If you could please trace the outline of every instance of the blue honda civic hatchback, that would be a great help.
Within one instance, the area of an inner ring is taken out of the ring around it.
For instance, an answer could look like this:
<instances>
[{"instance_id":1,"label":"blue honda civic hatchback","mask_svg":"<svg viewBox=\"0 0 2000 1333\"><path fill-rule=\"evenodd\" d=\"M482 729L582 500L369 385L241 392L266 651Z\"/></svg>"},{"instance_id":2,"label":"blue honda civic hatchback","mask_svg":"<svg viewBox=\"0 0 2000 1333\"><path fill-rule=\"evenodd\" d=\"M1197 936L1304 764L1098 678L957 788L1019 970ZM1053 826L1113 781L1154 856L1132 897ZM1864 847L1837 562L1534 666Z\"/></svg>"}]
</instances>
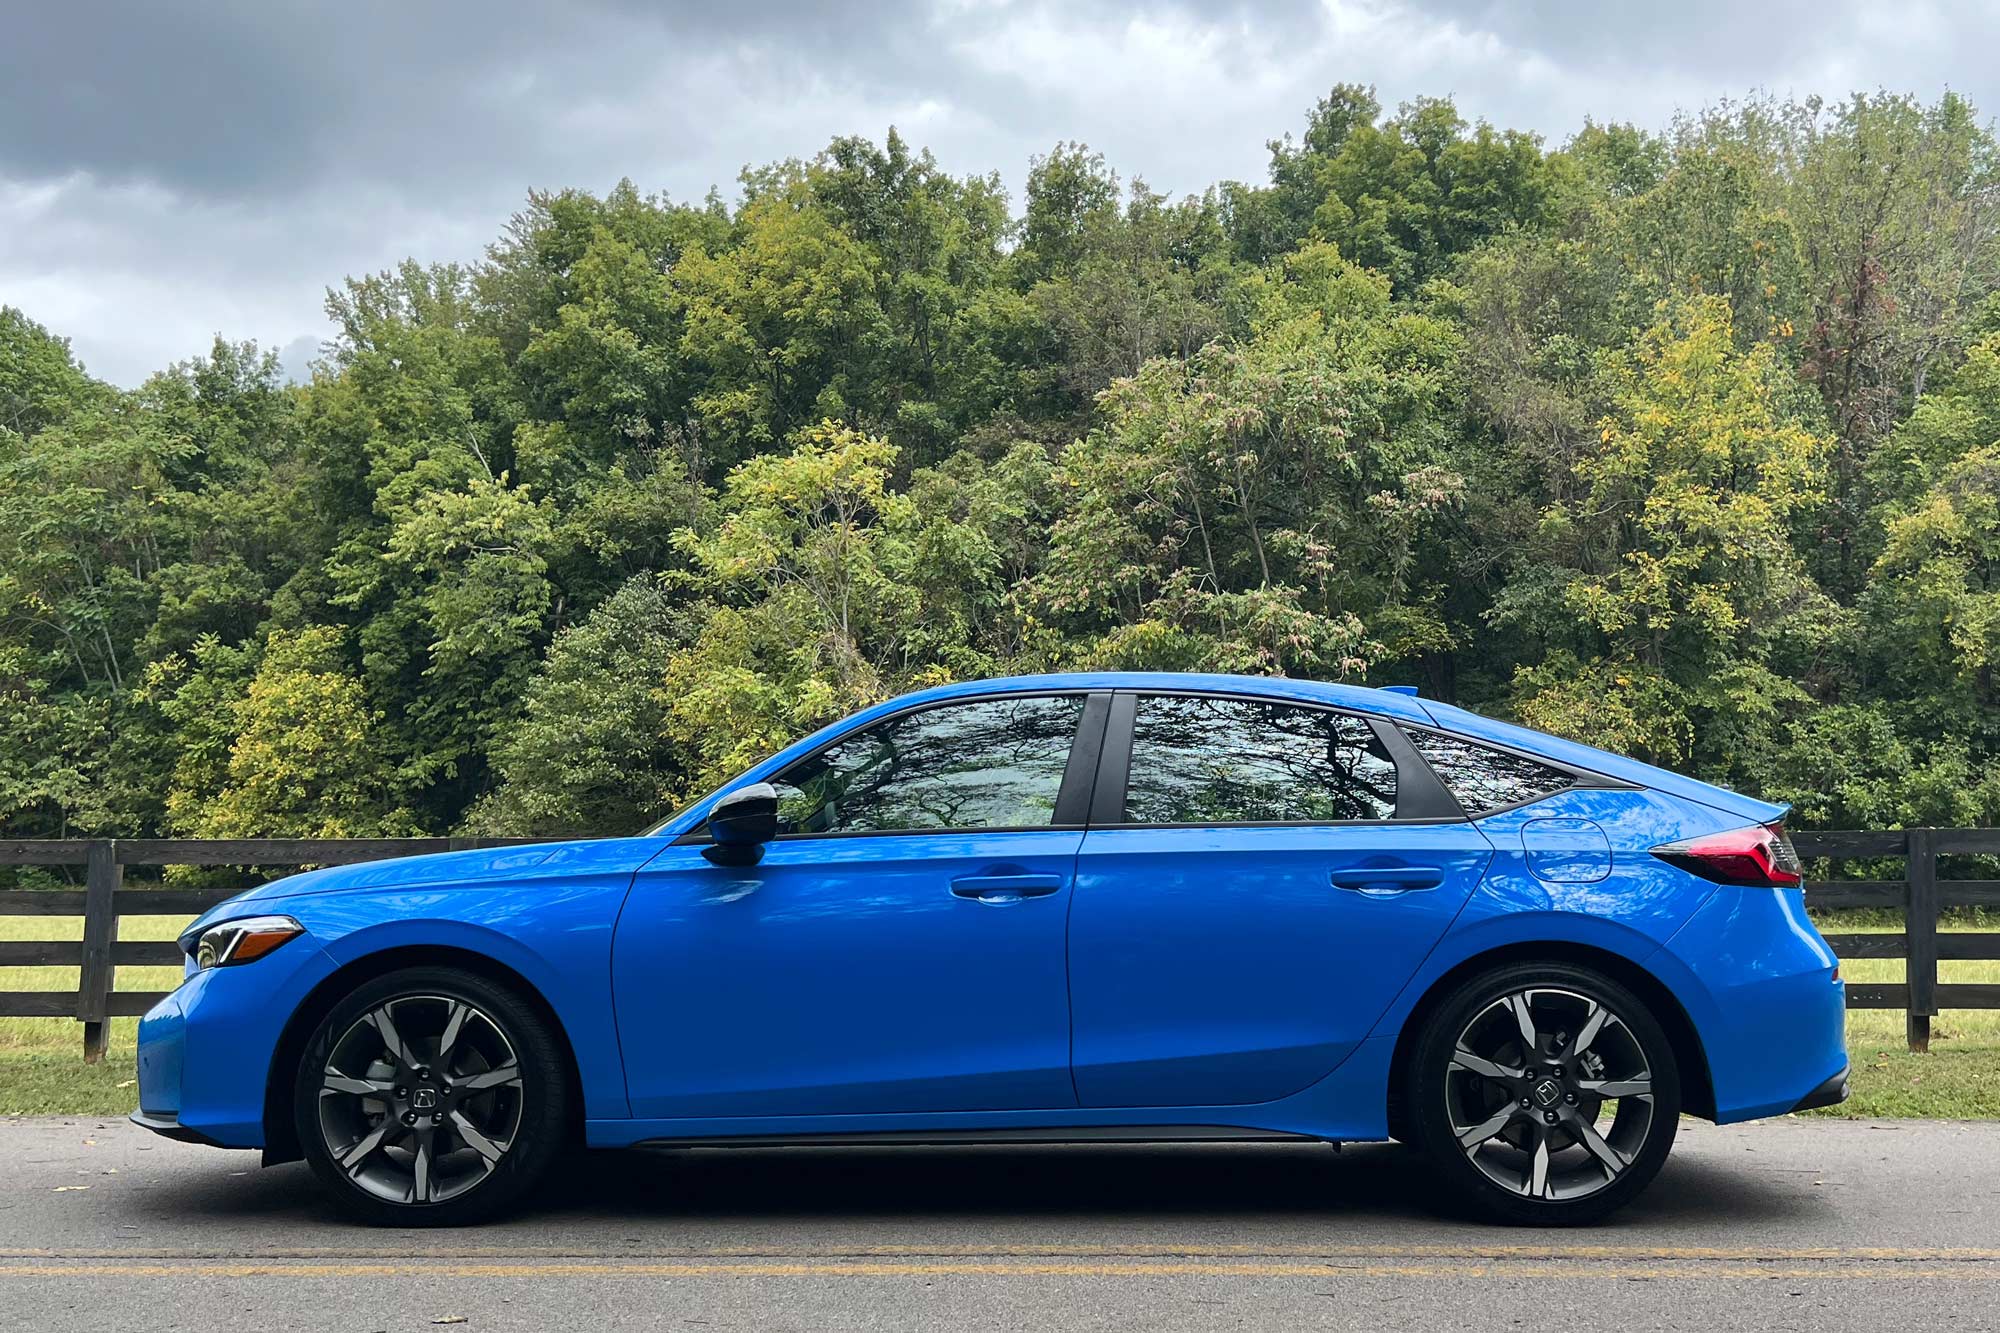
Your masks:
<instances>
[{"instance_id":1,"label":"blue honda civic hatchback","mask_svg":"<svg viewBox=\"0 0 2000 1333\"><path fill-rule=\"evenodd\" d=\"M1500 1221L1585 1223L1633 1197L1663 1165L1683 1112L1726 1123L1832 1103L1846 1095L1843 993L1835 958L1808 919L1782 807L1395 690L1206 675L1080 673L957 684L886 702L806 738L639 836L453 853L309 871L258 887L212 910L185 932L186 978L140 1025L138 1124L177 1137L307 1161L335 1199L361 1220L397 1225L469 1223L515 1202L568 1146L1400 1139L1418 1148L1465 1202Z\"/></svg>"}]
</instances>

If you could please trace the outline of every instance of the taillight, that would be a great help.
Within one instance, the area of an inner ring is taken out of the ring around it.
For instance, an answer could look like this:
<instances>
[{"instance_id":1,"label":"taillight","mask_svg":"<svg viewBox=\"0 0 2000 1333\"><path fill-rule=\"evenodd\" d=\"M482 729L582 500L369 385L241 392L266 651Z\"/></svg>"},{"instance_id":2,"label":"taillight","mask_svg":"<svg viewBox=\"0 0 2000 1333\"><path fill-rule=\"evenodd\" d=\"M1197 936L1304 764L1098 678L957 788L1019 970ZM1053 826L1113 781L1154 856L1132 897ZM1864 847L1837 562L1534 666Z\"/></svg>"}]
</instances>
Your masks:
<instances>
[{"instance_id":1,"label":"taillight","mask_svg":"<svg viewBox=\"0 0 2000 1333\"><path fill-rule=\"evenodd\" d=\"M1767 826L1750 826L1654 847L1654 856L1716 883L1762 887L1799 887L1803 882L1803 865L1780 823Z\"/></svg>"}]
</instances>

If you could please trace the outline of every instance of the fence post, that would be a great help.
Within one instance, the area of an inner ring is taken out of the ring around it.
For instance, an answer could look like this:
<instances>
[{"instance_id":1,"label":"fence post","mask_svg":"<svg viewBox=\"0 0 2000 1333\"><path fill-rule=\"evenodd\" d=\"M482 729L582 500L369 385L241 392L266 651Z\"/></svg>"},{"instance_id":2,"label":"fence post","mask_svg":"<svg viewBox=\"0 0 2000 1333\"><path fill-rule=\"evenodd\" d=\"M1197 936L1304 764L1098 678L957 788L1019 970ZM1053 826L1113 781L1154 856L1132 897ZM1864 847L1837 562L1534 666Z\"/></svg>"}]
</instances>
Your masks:
<instances>
[{"instance_id":1,"label":"fence post","mask_svg":"<svg viewBox=\"0 0 2000 1333\"><path fill-rule=\"evenodd\" d=\"M1935 990L1937 972L1939 903L1937 889L1935 830L1917 827L1907 831L1906 981L1908 993L1906 1017L1907 1045L1911 1052L1928 1052L1931 1035L1931 1020L1936 1011Z\"/></svg>"},{"instance_id":2,"label":"fence post","mask_svg":"<svg viewBox=\"0 0 2000 1333\"><path fill-rule=\"evenodd\" d=\"M108 996L115 980L110 951L117 932L115 893L122 877L122 868L117 862L116 841L99 839L88 844L81 968L79 978L78 1018L84 1023L84 1058L87 1063L101 1062L108 1045Z\"/></svg>"}]
</instances>

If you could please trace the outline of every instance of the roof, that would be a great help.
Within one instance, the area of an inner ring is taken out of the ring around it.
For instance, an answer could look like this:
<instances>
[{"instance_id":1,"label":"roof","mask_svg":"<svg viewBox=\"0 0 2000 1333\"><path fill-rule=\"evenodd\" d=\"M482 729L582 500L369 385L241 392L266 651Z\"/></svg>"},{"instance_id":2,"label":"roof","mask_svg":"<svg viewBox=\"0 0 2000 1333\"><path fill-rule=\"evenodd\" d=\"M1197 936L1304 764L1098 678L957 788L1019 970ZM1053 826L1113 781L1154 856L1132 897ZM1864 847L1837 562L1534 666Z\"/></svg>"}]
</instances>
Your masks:
<instances>
[{"instance_id":1,"label":"roof","mask_svg":"<svg viewBox=\"0 0 2000 1333\"><path fill-rule=\"evenodd\" d=\"M941 686L898 697L868 710L869 715L929 700L1052 690L1115 689L1221 692L1313 701L1420 723L1433 721L1422 703L1412 695L1382 689L1294 678L1187 672L1074 672L990 678Z\"/></svg>"}]
</instances>

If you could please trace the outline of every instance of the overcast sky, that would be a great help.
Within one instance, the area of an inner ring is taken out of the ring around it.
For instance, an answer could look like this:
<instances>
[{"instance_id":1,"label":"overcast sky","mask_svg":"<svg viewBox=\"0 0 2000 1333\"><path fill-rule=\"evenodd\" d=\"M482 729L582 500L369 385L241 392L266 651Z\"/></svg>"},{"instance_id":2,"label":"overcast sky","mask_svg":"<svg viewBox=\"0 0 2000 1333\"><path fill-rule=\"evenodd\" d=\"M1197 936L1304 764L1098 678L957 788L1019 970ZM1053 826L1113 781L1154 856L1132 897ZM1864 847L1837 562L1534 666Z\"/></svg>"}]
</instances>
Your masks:
<instances>
[{"instance_id":1,"label":"overcast sky","mask_svg":"<svg viewBox=\"0 0 2000 1333\"><path fill-rule=\"evenodd\" d=\"M256 339L302 367L328 329L320 308L327 285L404 259L476 259L531 187L607 188L623 176L681 199L732 186L742 165L813 152L837 133L880 135L892 124L956 173L1000 169L1017 196L1030 156L1070 137L1100 149L1120 173L1176 194L1225 178L1263 180L1267 139L1301 126L1306 109L1335 81L1373 83L1387 106L1417 94L1450 94L1466 116L1539 132L1558 145L1587 117L1662 126L1675 111L1752 91L1839 96L1857 88L1966 93L1986 115L2000 110L2000 6L1920 0L1759 3L1755 0L1288 0L1267 4L1005 0L890 0L877 4L486 0L458 6L414 0L197 0L10 0L0 47L0 298L65 336L92 372L123 385L205 349L214 334Z\"/></svg>"}]
</instances>

